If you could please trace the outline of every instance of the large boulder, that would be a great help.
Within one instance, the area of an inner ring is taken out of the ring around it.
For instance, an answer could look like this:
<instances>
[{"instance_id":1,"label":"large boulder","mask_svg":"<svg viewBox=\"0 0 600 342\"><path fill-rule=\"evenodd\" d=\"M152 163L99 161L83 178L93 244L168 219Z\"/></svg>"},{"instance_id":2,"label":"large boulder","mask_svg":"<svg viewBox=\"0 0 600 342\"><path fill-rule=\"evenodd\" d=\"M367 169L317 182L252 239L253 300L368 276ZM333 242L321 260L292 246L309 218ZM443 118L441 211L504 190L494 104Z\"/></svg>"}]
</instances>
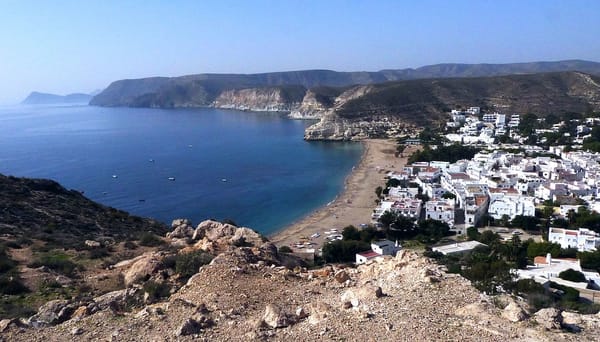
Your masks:
<instances>
[{"instance_id":1,"label":"large boulder","mask_svg":"<svg viewBox=\"0 0 600 342\"><path fill-rule=\"evenodd\" d=\"M341 270L336 273L335 272L334 278L337 282L341 283L345 283L346 281L350 280L350 276L348 274L345 270Z\"/></svg>"},{"instance_id":2,"label":"large boulder","mask_svg":"<svg viewBox=\"0 0 600 342\"><path fill-rule=\"evenodd\" d=\"M137 299L139 293L139 289L133 288L126 289L109 292L100 296L93 298L94 302L95 308L99 310L110 309L117 311L124 309L129 303L134 302L134 299ZM90 306L88 306L87 310L90 310Z\"/></svg>"},{"instance_id":3,"label":"large boulder","mask_svg":"<svg viewBox=\"0 0 600 342\"><path fill-rule=\"evenodd\" d=\"M560 329L562 325L563 318L561 314L561 311L555 308L545 308L535 312L534 317L535 321L545 328L549 330L556 329Z\"/></svg>"},{"instance_id":4,"label":"large boulder","mask_svg":"<svg viewBox=\"0 0 600 342\"><path fill-rule=\"evenodd\" d=\"M177 219L173 220L171 225L172 231L166 234L166 238L177 239L181 239L190 238L194 235L194 230L192 226L190 221L186 219Z\"/></svg>"},{"instance_id":5,"label":"large boulder","mask_svg":"<svg viewBox=\"0 0 600 342\"><path fill-rule=\"evenodd\" d=\"M196 334L200 333L204 329L209 327L213 325L213 321L208 317L202 314L200 314L190 318L186 319L179 327L175 332L175 336L184 336Z\"/></svg>"},{"instance_id":6,"label":"large boulder","mask_svg":"<svg viewBox=\"0 0 600 342\"><path fill-rule=\"evenodd\" d=\"M260 246L263 242L263 237L251 229L243 227L237 227L230 224L209 220L207 220L200 223L192 234L192 238L195 240L206 239L207 241L214 242L221 244L228 244L238 246Z\"/></svg>"},{"instance_id":7,"label":"large boulder","mask_svg":"<svg viewBox=\"0 0 600 342\"><path fill-rule=\"evenodd\" d=\"M341 300L343 307L349 308L352 307L356 308L360 306L359 305L373 301L383 296L381 287L372 285L365 285L357 288L349 289L342 294Z\"/></svg>"},{"instance_id":8,"label":"large boulder","mask_svg":"<svg viewBox=\"0 0 600 342\"><path fill-rule=\"evenodd\" d=\"M140 281L144 281L156 272L161 266L161 262L163 257L162 253L150 252L145 254L144 254L132 264L130 265L128 269L123 272L125 285L128 286Z\"/></svg>"},{"instance_id":9,"label":"large boulder","mask_svg":"<svg viewBox=\"0 0 600 342\"><path fill-rule=\"evenodd\" d=\"M27 324L34 327L38 327L57 324L65 321L70 318L72 312L74 311L75 307L69 304L68 300L51 300L41 306L36 314L32 316L27 320Z\"/></svg>"},{"instance_id":10,"label":"large boulder","mask_svg":"<svg viewBox=\"0 0 600 342\"><path fill-rule=\"evenodd\" d=\"M284 310L278 306L274 304L270 304L266 306L262 321L268 326L272 328L280 328L289 326L295 322L294 316L289 314Z\"/></svg>"},{"instance_id":11,"label":"large boulder","mask_svg":"<svg viewBox=\"0 0 600 342\"><path fill-rule=\"evenodd\" d=\"M502 317L512 322L519 322L524 320L527 318L527 314L517 303L513 301L506 306L502 312Z\"/></svg>"}]
</instances>

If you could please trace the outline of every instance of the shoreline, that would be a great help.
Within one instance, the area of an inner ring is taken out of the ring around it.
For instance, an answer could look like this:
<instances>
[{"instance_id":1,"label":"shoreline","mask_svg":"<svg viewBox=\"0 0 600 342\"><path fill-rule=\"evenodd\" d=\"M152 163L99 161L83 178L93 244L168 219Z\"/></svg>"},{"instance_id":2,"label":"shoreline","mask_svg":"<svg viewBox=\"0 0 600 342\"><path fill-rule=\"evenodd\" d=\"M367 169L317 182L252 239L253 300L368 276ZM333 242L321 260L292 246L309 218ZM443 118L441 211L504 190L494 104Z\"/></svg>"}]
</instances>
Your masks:
<instances>
[{"instance_id":1,"label":"shoreline","mask_svg":"<svg viewBox=\"0 0 600 342\"><path fill-rule=\"evenodd\" d=\"M331 229L337 229L340 234L344 227L351 225L358 227L362 224L370 224L372 211L376 205L375 201L377 197L375 193L375 187L385 185L384 177L389 170L399 170L406 162L406 156L410 154L408 150L400 157L395 157L396 144L395 140L381 139L367 139L362 141L364 150L359 162L345 179L342 191L329 203L320 207L297 221L267 236L273 243L279 246L290 246L307 237L313 244L311 248L320 249L325 239L325 232ZM317 233L321 235L317 238L310 238L310 236Z\"/></svg>"}]
</instances>

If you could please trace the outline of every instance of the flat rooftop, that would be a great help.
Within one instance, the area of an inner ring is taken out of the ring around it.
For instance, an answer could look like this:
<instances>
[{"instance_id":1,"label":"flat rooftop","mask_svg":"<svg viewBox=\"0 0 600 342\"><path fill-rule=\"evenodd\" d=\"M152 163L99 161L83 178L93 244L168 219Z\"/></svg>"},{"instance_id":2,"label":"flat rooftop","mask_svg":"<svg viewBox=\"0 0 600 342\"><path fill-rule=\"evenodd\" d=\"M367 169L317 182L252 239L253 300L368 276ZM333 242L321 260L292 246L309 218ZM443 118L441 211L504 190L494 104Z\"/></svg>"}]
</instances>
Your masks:
<instances>
[{"instance_id":1,"label":"flat rooftop","mask_svg":"<svg viewBox=\"0 0 600 342\"><path fill-rule=\"evenodd\" d=\"M486 246L486 245L477 241L467 241L465 242L455 243L433 247L432 250L441 253L445 255L456 253L460 253L470 251L475 248L479 246Z\"/></svg>"}]
</instances>

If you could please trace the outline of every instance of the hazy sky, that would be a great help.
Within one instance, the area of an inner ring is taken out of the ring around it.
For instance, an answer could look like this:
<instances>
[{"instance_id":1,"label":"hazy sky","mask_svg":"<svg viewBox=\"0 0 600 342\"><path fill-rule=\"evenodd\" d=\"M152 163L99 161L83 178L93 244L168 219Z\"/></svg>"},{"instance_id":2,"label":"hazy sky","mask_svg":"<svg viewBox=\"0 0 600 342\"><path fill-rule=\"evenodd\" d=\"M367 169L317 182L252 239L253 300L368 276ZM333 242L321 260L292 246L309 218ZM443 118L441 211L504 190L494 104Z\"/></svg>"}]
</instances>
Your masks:
<instances>
[{"instance_id":1,"label":"hazy sky","mask_svg":"<svg viewBox=\"0 0 600 342\"><path fill-rule=\"evenodd\" d=\"M168 76L207 72L226 72L247 73L319 68L344 71L415 67L443 62L496 63L570 59L600 60L600 0L573 0L463 1L454 0L438 1L336 1L332 0L220 1L199 0L195 1L55 1L0 0L0 103L17 103L33 90L63 94L73 92L88 92L105 87L113 80L161 75Z\"/></svg>"}]
</instances>

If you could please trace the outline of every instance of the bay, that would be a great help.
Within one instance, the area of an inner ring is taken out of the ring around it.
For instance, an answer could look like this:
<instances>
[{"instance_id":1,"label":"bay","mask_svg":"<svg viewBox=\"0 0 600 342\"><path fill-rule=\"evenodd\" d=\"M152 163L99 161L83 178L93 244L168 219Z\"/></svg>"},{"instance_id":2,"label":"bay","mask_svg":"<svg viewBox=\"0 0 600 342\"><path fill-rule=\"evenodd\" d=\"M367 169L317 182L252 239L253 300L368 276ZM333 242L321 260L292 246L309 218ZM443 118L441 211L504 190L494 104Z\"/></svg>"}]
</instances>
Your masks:
<instances>
[{"instance_id":1,"label":"bay","mask_svg":"<svg viewBox=\"0 0 600 342\"><path fill-rule=\"evenodd\" d=\"M331 201L342 190L345 177L358 162L362 153L362 145L355 143L309 142L302 140L304 130L311 122L291 120L278 113L260 113L212 109L169 109L111 108L84 106L19 106L0 108L0 173L22 177L49 178L59 182L68 188L83 191L88 198L137 215L154 218L167 223L176 218L190 218L195 225L206 218L229 219L267 234L276 231Z\"/></svg>"}]
</instances>

